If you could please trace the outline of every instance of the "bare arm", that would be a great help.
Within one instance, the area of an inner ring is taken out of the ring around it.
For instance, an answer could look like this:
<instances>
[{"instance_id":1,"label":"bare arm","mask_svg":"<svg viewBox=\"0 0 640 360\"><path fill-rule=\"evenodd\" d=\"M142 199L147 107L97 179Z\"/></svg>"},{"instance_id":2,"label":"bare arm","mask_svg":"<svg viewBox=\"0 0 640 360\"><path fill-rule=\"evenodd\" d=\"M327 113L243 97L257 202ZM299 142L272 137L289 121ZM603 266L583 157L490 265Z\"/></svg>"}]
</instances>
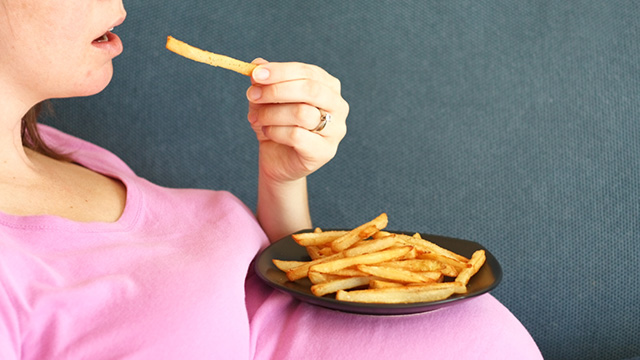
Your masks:
<instances>
[{"instance_id":1,"label":"bare arm","mask_svg":"<svg viewBox=\"0 0 640 360\"><path fill-rule=\"evenodd\" d=\"M259 180L258 199L257 216L261 225L271 241L275 241L289 234L302 229L311 228L312 224L309 210L307 194L307 185L306 178L302 178L291 182L280 184L274 183L267 180Z\"/></svg>"},{"instance_id":2,"label":"bare arm","mask_svg":"<svg viewBox=\"0 0 640 360\"><path fill-rule=\"evenodd\" d=\"M347 102L341 97L339 81L317 66L299 63L269 63L260 59L253 62L260 64L252 74L252 86L248 89L249 109L248 118L255 132L259 142L259 176L257 217L272 242L285 235L312 226L309 210L307 191L307 176L321 167L334 157L340 142L346 133L346 119L349 109ZM312 131L318 126L323 112L330 113L332 119L322 131Z\"/></svg>"}]
</instances>

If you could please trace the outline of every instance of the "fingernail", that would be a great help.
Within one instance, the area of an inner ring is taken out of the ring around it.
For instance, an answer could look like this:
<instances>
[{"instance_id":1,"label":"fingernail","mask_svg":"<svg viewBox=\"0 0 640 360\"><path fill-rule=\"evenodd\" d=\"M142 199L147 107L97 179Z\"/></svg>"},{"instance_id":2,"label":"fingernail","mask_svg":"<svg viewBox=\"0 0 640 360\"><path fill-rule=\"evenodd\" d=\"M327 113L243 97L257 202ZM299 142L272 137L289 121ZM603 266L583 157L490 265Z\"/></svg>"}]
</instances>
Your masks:
<instances>
[{"instance_id":1,"label":"fingernail","mask_svg":"<svg viewBox=\"0 0 640 360\"><path fill-rule=\"evenodd\" d=\"M253 78L256 80L264 80L268 79L270 75L270 71L268 69L261 67L257 67L253 72Z\"/></svg>"},{"instance_id":2,"label":"fingernail","mask_svg":"<svg viewBox=\"0 0 640 360\"><path fill-rule=\"evenodd\" d=\"M262 95L262 89L259 87L253 86L249 88L248 92L248 96L250 100L255 100L253 101L260 99Z\"/></svg>"},{"instance_id":3,"label":"fingernail","mask_svg":"<svg viewBox=\"0 0 640 360\"><path fill-rule=\"evenodd\" d=\"M247 116L250 123L252 124L256 122L257 120L257 114L255 113L256 112L250 111Z\"/></svg>"}]
</instances>

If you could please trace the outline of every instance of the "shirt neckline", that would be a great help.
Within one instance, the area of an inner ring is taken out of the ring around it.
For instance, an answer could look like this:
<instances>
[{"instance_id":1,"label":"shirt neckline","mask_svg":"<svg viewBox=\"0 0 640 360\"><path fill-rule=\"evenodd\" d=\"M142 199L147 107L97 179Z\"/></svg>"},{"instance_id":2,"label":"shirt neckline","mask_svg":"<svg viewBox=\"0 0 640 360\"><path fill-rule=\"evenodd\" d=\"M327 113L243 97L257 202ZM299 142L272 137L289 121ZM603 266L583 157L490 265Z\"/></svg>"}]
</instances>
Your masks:
<instances>
[{"instance_id":1,"label":"shirt neckline","mask_svg":"<svg viewBox=\"0 0 640 360\"><path fill-rule=\"evenodd\" d=\"M110 174L101 173L102 175L109 176L122 182L126 189L125 205L121 215L115 222L82 222L55 215L16 215L10 214L0 211L0 224L8 227L27 230L61 230L70 231L93 232L127 231L133 227L139 216L141 205L141 200L139 194L139 189L135 183L129 177Z\"/></svg>"},{"instance_id":2,"label":"shirt neckline","mask_svg":"<svg viewBox=\"0 0 640 360\"><path fill-rule=\"evenodd\" d=\"M115 222L81 222L55 215L14 215L0 211L0 225L12 228L28 230L57 230L83 232L105 232L130 230L138 220L142 206L142 196L136 180L137 178L124 163L118 164L112 160L122 161L107 150L49 127L40 125L44 135L52 141L62 147L72 161L90 170L105 176L121 181L126 190L125 203L122 213ZM103 156L107 158L101 162Z\"/></svg>"}]
</instances>

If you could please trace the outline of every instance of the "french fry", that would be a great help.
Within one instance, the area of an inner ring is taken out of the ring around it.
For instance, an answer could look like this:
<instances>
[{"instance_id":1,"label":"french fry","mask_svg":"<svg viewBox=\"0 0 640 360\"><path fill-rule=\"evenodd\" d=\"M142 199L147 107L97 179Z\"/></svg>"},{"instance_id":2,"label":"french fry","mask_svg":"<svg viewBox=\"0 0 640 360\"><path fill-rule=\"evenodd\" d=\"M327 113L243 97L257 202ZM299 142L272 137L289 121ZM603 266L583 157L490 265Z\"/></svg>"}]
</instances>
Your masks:
<instances>
[{"instance_id":1,"label":"french fry","mask_svg":"<svg viewBox=\"0 0 640 360\"><path fill-rule=\"evenodd\" d=\"M467 285L471 277L477 273L477 272L484 263L486 259L486 255L484 250L476 250L473 254L469 262L471 266L464 269L459 274L456 278L456 282L458 282L462 284Z\"/></svg>"},{"instance_id":2,"label":"french fry","mask_svg":"<svg viewBox=\"0 0 640 360\"><path fill-rule=\"evenodd\" d=\"M334 252L339 252L348 248L359 240L364 239L372 235L376 232L386 227L388 222L388 218L386 213L383 213L371 221L357 227L346 234L338 238L331 242L331 246Z\"/></svg>"},{"instance_id":3,"label":"french fry","mask_svg":"<svg viewBox=\"0 0 640 360\"><path fill-rule=\"evenodd\" d=\"M166 48L171 51L186 58L213 66L219 67L234 71L247 76L251 76L252 72L257 65L238 60L224 55L217 54L197 48L174 38L171 36L167 36Z\"/></svg>"},{"instance_id":4,"label":"french fry","mask_svg":"<svg viewBox=\"0 0 640 360\"><path fill-rule=\"evenodd\" d=\"M350 267L352 268L346 268L334 271L328 274L340 276L345 277L353 277L368 276L369 274L363 272L354 267Z\"/></svg>"},{"instance_id":5,"label":"french fry","mask_svg":"<svg viewBox=\"0 0 640 360\"><path fill-rule=\"evenodd\" d=\"M462 262L440 254L432 253L422 253L417 256L418 259L434 260L449 266L455 271L456 275L463 269L468 267L468 262Z\"/></svg>"},{"instance_id":6,"label":"french fry","mask_svg":"<svg viewBox=\"0 0 640 360\"><path fill-rule=\"evenodd\" d=\"M330 246L326 246L319 249L319 255L323 257L329 256L334 254Z\"/></svg>"},{"instance_id":7,"label":"french fry","mask_svg":"<svg viewBox=\"0 0 640 360\"><path fill-rule=\"evenodd\" d=\"M312 260L316 260L317 259L326 257L334 254L332 250L329 246L307 246L306 249L308 254Z\"/></svg>"},{"instance_id":8,"label":"french fry","mask_svg":"<svg viewBox=\"0 0 640 360\"><path fill-rule=\"evenodd\" d=\"M319 251L320 251L320 248L317 246L307 246L306 249L307 253L312 260L314 260L322 257L322 256Z\"/></svg>"},{"instance_id":9,"label":"french fry","mask_svg":"<svg viewBox=\"0 0 640 360\"><path fill-rule=\"evenodd\" d=\"M429 252L445 256L456 260L460 263L465 263L469 260L463 256L449 250L443 248L427 240L420 237L409 236L403 234L399 234L398 237L399 241L407 245L415 246L417 250L425 252Z\"/></svg>"},{"instance_id":10,"label":"french fry","mask_svg":"<svg viewBox=\"0 0 640 360\"><path fill-rule=\"evenodd\" d=\"M368 264L373 264L391 260L402 256L411 250L411 247L407 246L407 247L398 248L383 250L378 252L365 254L352 257L344 257L329 261L324 261L309 267L310 271L314 271L326 273L329 273L355 265Z\"/></svg>"},{"instance_id":11,"label":"french fry","mask_svg":"<svg viewBox=\"0 0 640 360\"><path fill-rule=\"evenodd\" d=\"M418 271L422 272L427 271L441 271L446 268L445 264L435 260L425 259L407 259L409 260L393 261L380 264L380 266L384 266L391 267L400 268L413 271Z\"/></svg>"},{"instance_id":12,"label":"french fry","mask_svg":"<svg viewBox=\"0 0 640 360\"><path fill-rule=\"evenodd\" d=\"M322 296L342 290L350 289L362 286L368 285L370 281L369 275L364 277L352 277L330 281L325 283L315 284L311 286L311 291L314 295L318 296Z\"/></svg>"},{"instance_id":13,"label":"french fry","mask_svg":"<svg viewBox=\"0 0 640 360\"><path fill-rule=\"evenodd\" d=\"M408 252L401 258L398 260L409 260L416 259L417 257L420 253L415 247L411 247L411 250ZM394 247L401 247L401 245L397 245Z\"/></svg>"},{"instance_id":14,"label":"french fry","mask_svg":"<svg viewBox=\"0 0 640 360\"><path fill-rule=\"evenodd\" d=\"M444 275L441 273L443 272L435 271L429 271L425 272L419 272L422 276L426 278L431 279L435 282L442 282L444 279Z\"/></svg>"},{"instance_id":15,"label":"french fry","mask_svg":"<svg viewBox=\"0 0 640 360\"><path fill-rule=\"evenodd\" d=\"M310 271L309 273L308 271L308 277L310 281L312 284L316 284L323 283L336 280L343 279L346 277L344 276L336 275L332 274L328 274L315 272ZM361 275L363 276L367 276L367 274L362 273Z\"/></svg>"},{"instance_id":16,"label":"french fry","mask_svg":"<svg viewBox=\"0 0 640 360\"><path fill-rule=\"evenodd\" d=\"M275 259L271 260L275 266L279 269L286 272L286 271L306 264L308 262L300 261L287 261Z\"/></svg>"},{"instance_id":17,"label":"french fry","mask_svg":"<svg viewBox=\"0 0 640 360\"><path fill-rule=\"evenodd\" d=\"M348 249L344 250L345 257L351 257L382 250L389 248L396 244L397 242L394 235L386 237L372 240L361 241L362 245L355 246Z\"/></svg>"},{"instance_id":18,"label":"french fry","mask_svg":"<svg viewBox=\"0 0 640 360\"><path fill-rule=\"evenodd\" d=\"M379 228L374 224L372 224L366 227L367 228L362 229L358 235L361 239L365 239L370 237L372 236L379 231Z\"/></svg>"},{"instance_id":19,"label":"french fry","mask_svg":"<svg viewBox=\"0 0 640 360\"><path fill-rule=\"evenodd\" d=\"M454 289L454 293L464 293L468 292L466 286L458 282L454 281L452 282L433 283L429 284L419 284L414 287L423 287L426 289L441 289L448 288L450 287Z\"/></svg>"},{"instance_id":20,"label":"french fry","mask_svg":"<svg viewBox=\"0 0 640 360\"><path fill-rule=\"evenodd\" d=\"M292 237L296 243L302 246L320 246L329 243L346 234L347 234L347 231L341 231L338 230L334 231L328 231L308 233L301 233L293 234Z\"/></svg>"},{"instance_id":21,"label":"french fry","mask_svg":"<svg viewBox=\"0 0 640 360\"><path fill-rule=\"evenodd\" d=\"M441 273L437 272L418 273L403 269L382 266L358 265L357 269L363 272L383 279L392 280L404 283L417 283L421 282L428 283L435 282L441 278Z\"/></svg>"},{"instance_id":22,"label":"french fry","mask_svg":"<svg viewBox=\"0 0 640 360\"><path fill-rule=\"evenodd\" d=\"M367 303L376 303L395 304L404 303L427 302L437 301L446 299L456 292L456 283L440 283L435 285L447 285L443 287L413 286L394 287L378 289L352 290L354 291L337 290L336 299L341 301L345 301Z\"/></svg>"},{"instance_id":23,"label":"french fry","mask_svg":"<svg viewBox=\"0 0 640 360\"><path fill-rule=\"evenodd\" d=\"M391 281L375 279L372 279L369 284L369 288L372 289L377 289L394 287L396 288L400 287L423 286L428 283L402 283Z\"/></svg>"},{"instance_id":24,"label":"french fry","mask_svg":"<svg viewBox=\"0 0 640 360\"><path fill-rule=\"evenodd\" d=\"M385 237L387 237L393 235L395 235L390 232L386 231L379 231L375 233L371 236L374 239Z\"/></svg>"},{"instance_id":25,"label":"french fry","mask_svg":"<svg viewBox=\"0 0 640 360\"><path fill-rule=\"evenodd\" d=\"M435 254L424 254L418 255L416 259L411 259L400 261L393 261L380 265L397 267L413 271L438 271L442 273L442 275L454 278L458 275L458 271L451 265L438 261L440 259L440 255L436 255L434 259L422 258L433 255Z\"/></svg>"},{"instance_id":26,"label":"french fry","mask_svg":"<svg viewBox=\"0 0 640 360\"><path fill-rule=\"evenodd\" d=\"M318 259L307 262L297 267L290 269L286 271L287 278L291 281L298 280L308 276L308 273L311 267L315 265L343 258L345 256L340 253Z\"/></svg>"},{"instance_id":27,"label":"french fry","mask_svg":"<svg viewBox=\"0 0 640 360\"><path fill-rule=\"evenodd\" d=\"M396 287L402 287L406 285L401 283L391 281L375 279L372 279L369 283L369 288L372 289L378 289Z\"/></svg>"}]
</instances>

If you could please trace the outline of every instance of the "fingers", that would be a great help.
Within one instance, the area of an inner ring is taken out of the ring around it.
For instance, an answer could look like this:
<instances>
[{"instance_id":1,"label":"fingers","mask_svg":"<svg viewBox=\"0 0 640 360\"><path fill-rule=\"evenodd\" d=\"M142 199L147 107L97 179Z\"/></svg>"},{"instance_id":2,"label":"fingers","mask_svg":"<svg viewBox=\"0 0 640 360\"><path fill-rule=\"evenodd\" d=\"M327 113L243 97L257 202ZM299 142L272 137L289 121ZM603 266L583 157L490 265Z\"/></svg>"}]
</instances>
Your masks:
<instances>
[{"instance_id":1,"label":"fingers","mask_svg":"<svg viewBox=\"0 0 640 360\"><path fill-rule=\"evenodd\" d=\"M276 126L270 126L262 129L265 137L276 143L290 147L295 150L298 155L302 158L303 162L312 162L316 164L315 168L320 164L324 164L334 157L337 151L337 142L332 138L319 136L307 130L298 127Z\"/></svg>"},{"instance_id":2,"label":"fingers","mask_svg":"<svg viewBox=\"0 0 640 360\"><path fill-rule=\"evenodd\" d=\"M345 104L336 103L335 99L340 97L341 87L340 81L318 66L296 62L282 63L270 63L260 57L252 62L260 65L252 72L252 85L247 91L247 97L249 101L257 104L278 103L304 103L334 113L344 109Z\"/></svg>"},{"instance_id":3,"label":"fingers","mask_svg":"<svg viewBox=\"0 0 640 360\"><path fill-rule=\"evenodd\" d=\"M315 65L301 63L297 62L281 63L274 62L270 63L263 59L257 59L252 62L260 65L252 72L252 80L254 84L267 85L298 80L313 79L326 86L334 91L339 93L341 90L341 85L339 80L331 75L323 69Z\"/></svg>"},{"instance_id":4,"label":"fingers","mask_svg":"<svg viewBox=\"0 0 640 360\"><path fill-rule=\"evenodd\" d=\"M256 84L252 85L247 91L247 97L249 101L255 104L269 104L296 103L307 104L333 113L340 110L341 103L335 101L340 97L339 93L325 83L316 79L297 79L268 85Z\"/></svg>"},{"instance_id":5,"label":"fingers","mask_svg":"<svg viewBox=\"0 0 640 360\"><path fill-rule=\"evenodd\" d=\"M308 132L314 136L331 137L341 140L346 135L346 128L345 115L338 117L334 113L330 113L332 120L321 131L315 132L311 131L317 128L321 121L321 113L318 108L304 104L253 105L250 104L249 108L248 119L256 131L270 127L296 127Z\"/></svg>"},{"instance_id":6,"label":"fingers","mask_svg":"<svg viewBox=\"0 0 640 360\"><path fill-rule=\"evenodd\" d=\"M282 104L275 106L250 104L248 116L249 121L254 125L259 120L260 126L297 126L307 130L311 130L317 127L321 116L320 111L316 107L305 104Z\"/></svg>"}]
</instances>

